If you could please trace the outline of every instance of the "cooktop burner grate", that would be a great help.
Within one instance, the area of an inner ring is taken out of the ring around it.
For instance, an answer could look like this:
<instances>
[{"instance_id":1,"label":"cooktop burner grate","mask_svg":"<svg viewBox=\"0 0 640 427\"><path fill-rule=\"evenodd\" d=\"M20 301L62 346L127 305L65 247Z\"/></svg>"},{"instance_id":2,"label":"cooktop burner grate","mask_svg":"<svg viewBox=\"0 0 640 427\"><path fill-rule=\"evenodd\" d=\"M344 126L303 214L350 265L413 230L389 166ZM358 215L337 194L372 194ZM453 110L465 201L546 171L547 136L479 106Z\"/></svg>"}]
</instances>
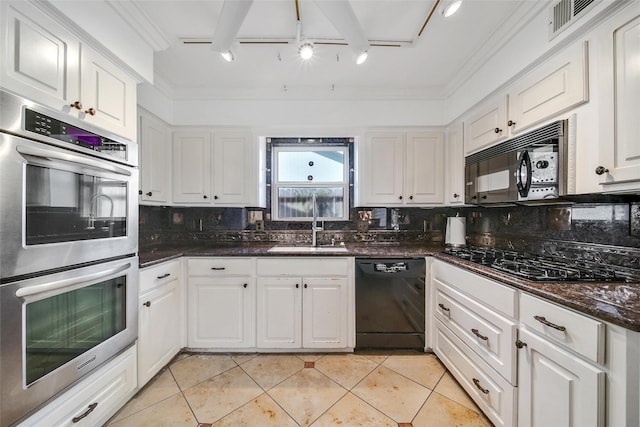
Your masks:
<instances>
[{"instance_id":1,"label":"cooktop burner grate","mask_svg":"<svg viewBox=\"0 0 640 427\"><path fill-rule=\"evenodd\" d=\"M540 256L522 254L514 251L500 250L489 248L454 248L444 251L448 254L529 280L536 281L626 281L630 279L614 266L605 264L580 260L556 259Z\"/></svg>"}]
</instances>

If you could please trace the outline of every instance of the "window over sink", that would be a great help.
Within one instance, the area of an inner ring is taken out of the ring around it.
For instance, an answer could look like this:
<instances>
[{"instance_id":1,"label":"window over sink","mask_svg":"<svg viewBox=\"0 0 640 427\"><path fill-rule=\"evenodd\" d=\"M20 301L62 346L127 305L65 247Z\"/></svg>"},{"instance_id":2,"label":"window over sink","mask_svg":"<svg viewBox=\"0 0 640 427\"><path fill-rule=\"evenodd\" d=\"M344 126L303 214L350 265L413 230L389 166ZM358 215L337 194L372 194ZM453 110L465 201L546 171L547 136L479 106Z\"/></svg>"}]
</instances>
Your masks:
<instances>
[{"instance_id":1,"label":"window over sink","mask_svg":"<svg viewBox=\"0 0 640 427\"><path fill-rule=\"evenodd\" d=\"M271 187L268 194L272 220L297 221L312 221L314 211L313 200L314 193L316 197L316 216L319 221L347 221L353 198L351 189L353 184L353 138L267 138L270 165L267 169L267 185Z\"/></svg>"}]
</instances>

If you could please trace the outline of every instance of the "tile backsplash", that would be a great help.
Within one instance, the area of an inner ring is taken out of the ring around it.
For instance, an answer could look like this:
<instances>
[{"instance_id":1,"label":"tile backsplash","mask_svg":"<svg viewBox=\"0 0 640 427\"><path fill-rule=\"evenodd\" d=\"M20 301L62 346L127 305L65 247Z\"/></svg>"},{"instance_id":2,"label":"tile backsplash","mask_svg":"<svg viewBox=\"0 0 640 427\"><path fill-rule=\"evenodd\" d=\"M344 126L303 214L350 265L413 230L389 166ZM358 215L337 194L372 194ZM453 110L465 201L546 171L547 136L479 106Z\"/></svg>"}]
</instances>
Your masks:
<instances>
[{"instance_id":1,"label":"tile backsplash","mask_svg":"<svg viewBox=\"0 0 640 427\"><path fill-rule=\"evenodd\" d=\"M466 217L468 243L472 245L489 246L552 255L561 252L565 254L576 248L594 250L635 254L640 260L640 202L626 203L580 203L564 206L531 206L436 208L432 209L412 208L352 208L349 221L324 222L324 231L320 233L321 243L331 240L351 242L390 242L399 241L443 245L447 217L458 215ZM235 208L173 207L140 206L139 220L141 245L165 241L223 240L240 241L284 241L302 243L310 239L310 222L295 222L254 220L262 217L258 209Z\"/></svg>"}]
</instances>

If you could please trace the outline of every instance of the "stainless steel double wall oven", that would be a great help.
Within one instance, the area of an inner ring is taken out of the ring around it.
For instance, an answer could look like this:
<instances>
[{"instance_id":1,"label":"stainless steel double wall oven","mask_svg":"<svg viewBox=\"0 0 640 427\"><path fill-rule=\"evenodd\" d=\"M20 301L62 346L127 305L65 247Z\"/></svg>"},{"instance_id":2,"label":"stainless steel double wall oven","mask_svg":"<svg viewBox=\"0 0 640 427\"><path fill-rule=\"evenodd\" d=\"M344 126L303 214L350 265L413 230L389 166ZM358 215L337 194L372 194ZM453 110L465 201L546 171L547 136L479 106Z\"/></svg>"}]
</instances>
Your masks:
<instances>
[{"instance_id":1,"label":"stainless steel double wall oven","mask_svg":"<svg viewBox=\"0 0 640 427\"><path fill-rule=\"evenodd\" d=\"M11 425L26 417L49 399L72 385L90 372L134 343L137 335L137 272L138 211L137 204L138 180L136 144L92 127L70 113L53 111L5 91L0 91L0 351L0 426Z\"/></svg>"}]
</instances>

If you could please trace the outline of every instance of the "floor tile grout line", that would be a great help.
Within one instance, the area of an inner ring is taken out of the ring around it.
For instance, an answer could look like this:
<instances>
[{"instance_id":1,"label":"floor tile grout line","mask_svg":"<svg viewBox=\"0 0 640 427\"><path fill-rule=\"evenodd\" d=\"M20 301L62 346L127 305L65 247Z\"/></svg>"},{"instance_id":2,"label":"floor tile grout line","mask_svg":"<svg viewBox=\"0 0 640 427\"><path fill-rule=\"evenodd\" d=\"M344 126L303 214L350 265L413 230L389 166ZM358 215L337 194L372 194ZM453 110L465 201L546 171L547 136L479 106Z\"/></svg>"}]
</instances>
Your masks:
<instances>
[{"instance_id":1,"label":"floor tile grout line","mask_svg":"<svg viewBox=\"0 0 640 427\"><path fill-rule=\"evenodd\" d=\"M178 388L179 392L189 408L193 416L196 421L196 427L203 423L201 423L195 413L195 412L192 407L191 404L185 395L177 380L174 375L174 374L171 370L171 365L169 365L168 368L169 372L171 375Z\"/></svg>"}]
</instances>

